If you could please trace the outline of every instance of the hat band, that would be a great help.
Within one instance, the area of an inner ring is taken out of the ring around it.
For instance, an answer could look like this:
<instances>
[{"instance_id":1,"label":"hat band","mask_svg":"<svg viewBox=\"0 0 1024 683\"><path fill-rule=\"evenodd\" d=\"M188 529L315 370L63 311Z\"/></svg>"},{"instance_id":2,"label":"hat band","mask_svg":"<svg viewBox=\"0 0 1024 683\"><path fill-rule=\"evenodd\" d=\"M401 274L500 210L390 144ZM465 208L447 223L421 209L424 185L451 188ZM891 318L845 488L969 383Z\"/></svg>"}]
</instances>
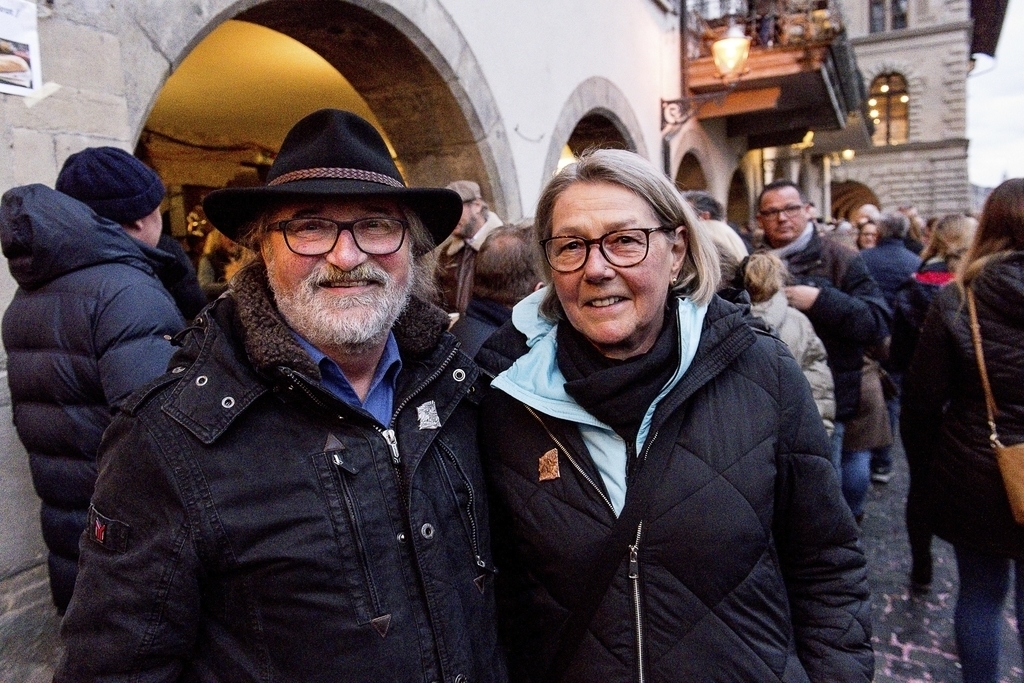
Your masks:
<instances>
[{"instance_id":1,"label":"hat band","mask_svg":"<svg viewBox=\"0 0 1024 683\"><path fill-rule=\"evenodd\" d=\"M406 188L403 183L389 176L370 171L357 169L320 167L316 168L297 170L284 174L267 183L268 186L274 186L294 181L312 179L342 179L363 181L386 185L397 188Z\"/></svg>"}]
</instances>

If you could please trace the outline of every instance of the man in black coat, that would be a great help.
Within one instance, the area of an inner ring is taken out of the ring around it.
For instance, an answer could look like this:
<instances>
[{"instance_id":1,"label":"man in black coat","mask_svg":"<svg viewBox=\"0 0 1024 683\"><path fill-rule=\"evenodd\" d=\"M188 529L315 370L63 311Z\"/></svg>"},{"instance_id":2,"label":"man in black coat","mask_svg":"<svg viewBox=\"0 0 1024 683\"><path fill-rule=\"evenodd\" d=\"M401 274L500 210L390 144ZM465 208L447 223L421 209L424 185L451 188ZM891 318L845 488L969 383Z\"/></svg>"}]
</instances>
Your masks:
<instances>
[{"instance_id":1,"label":"man in black coat","mask_svg":"<svg viewBox=\"0 0 1024 683\"><path fill-rule=\"evenodd\" d=\"M807 210L807 203L798 186L790 180L777 180L765 186L759 198L757 219L768 247L786 262L793 284L785 288L788 302L808 317L825 346L835 385L836 418L833 436L833 463L841 473L842 446L845 422L856 414L859 402L861 374L865 349L883 340L887 334L891 315L882 293L857 253L831 240L821 239Z\"/></svg>"},{"instance_id":2,"label":"man in black coat","mask_svg":"<svg viewBox=\"0 0 1024 683\"><path fill-rule=\"evenodd\" d=\"M54 681L138 680L155 681L427 681L504 683L504 665L497 645L489 523L476 437L477 368L447 332L448 315L418 295L429 276L415 260L452 231L462 210L458 194L439 188L407 188L381 137L369 123L351 113L326 108L306 116L290 130L263 187L218 189L203 201L207 217L226 236L252 249L258 259L235 275L232 288L202 313L184 335L167 374L136 394L108 430L82 554L79 588L61 626L66 652Z\"/></svg>"},{"instance_id":3,"label":"man in black coat","mask_svg":"<svg viewBox=\"0 0 1024 683\"><path fill-rule=\"evenodd\" d=\"M173 265L173 257L157 248L161 226L158 208L164 194L164 186L153 171L121 149L90 148L68 157L57 180L58 192L37 184L8 190L0 204L0 235L11 272L19 287L3 318L3 342L8 355L8 374L16 431L29 454L34 486L42 501L41 516L53 600L60 613L66 609L74 588L81 537L97 472L96 453L112 414L133 391L164 372L174 349L168 340L186 324L159 275Z\"/></svg>"}]
</instances>

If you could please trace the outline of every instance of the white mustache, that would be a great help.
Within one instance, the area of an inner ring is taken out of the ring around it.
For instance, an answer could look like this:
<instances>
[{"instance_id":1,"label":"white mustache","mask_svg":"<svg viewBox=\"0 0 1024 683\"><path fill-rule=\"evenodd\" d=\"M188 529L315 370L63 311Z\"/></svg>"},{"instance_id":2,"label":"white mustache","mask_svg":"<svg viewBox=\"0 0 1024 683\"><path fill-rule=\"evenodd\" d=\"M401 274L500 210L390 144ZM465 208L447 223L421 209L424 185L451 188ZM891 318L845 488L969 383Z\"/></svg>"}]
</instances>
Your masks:
<instances>
[{"instance_id":1,"label":"white mustache","mask_svg":"<svg viewBox=\"0 0 1024 683\"><path fill-rule=\"evenodd\" d=\"M306 278L306 284L310 287L336 286L360 282L366 282L386 286L391 280L387 272L366 262L348 271L344 271L330 264L324 264Z\"/></svg>"}]
</instances>

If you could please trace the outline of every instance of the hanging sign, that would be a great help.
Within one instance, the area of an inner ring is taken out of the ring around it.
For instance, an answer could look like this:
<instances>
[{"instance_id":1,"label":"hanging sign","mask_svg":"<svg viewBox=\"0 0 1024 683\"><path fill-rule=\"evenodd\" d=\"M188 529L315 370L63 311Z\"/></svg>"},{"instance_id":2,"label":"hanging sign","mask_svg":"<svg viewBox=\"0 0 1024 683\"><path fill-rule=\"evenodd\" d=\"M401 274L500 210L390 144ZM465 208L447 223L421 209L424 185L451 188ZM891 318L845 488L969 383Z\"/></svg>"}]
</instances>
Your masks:
<instances>
[{"instance_id":1,"label":"hanging sign","mask_svg":"<svg viewBox=\"0 0 1024 683\"><path fill-rule=\"evenodd\" d=\"M0 0L0 93L28 96L36 94L42 86L37 25L37 8L35 3L27 0Z\"/></svg>"}]
</instances>

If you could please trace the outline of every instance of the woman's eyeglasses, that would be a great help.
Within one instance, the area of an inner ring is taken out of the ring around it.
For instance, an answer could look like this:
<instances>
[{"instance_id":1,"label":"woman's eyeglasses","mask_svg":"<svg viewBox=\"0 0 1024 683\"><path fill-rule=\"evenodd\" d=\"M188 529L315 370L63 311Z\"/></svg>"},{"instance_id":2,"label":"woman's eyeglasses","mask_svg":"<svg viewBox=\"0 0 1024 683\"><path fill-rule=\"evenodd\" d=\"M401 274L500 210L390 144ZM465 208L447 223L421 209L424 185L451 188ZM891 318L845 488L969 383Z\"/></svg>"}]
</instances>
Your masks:
<instances>
[{"instance_id":1,"label":"woman's eyeglasses","mask_svg":"<svg viewBox=\"0 0 1024 683\"><path fill-rule=\"evenodd\" d=\"M540 241L547 262L554 271L566 273L575 271L584 266L589 255L591 246L597 245L604 259L612 265L619 267L630 267L641 263L648 255L650 234L661 231L670 232L675 230L675 226L661 226L652 228L637 228L618 230L607 233L599 238L590 239L574 236L551 237Z\"/></svg>"}]
</instances>

